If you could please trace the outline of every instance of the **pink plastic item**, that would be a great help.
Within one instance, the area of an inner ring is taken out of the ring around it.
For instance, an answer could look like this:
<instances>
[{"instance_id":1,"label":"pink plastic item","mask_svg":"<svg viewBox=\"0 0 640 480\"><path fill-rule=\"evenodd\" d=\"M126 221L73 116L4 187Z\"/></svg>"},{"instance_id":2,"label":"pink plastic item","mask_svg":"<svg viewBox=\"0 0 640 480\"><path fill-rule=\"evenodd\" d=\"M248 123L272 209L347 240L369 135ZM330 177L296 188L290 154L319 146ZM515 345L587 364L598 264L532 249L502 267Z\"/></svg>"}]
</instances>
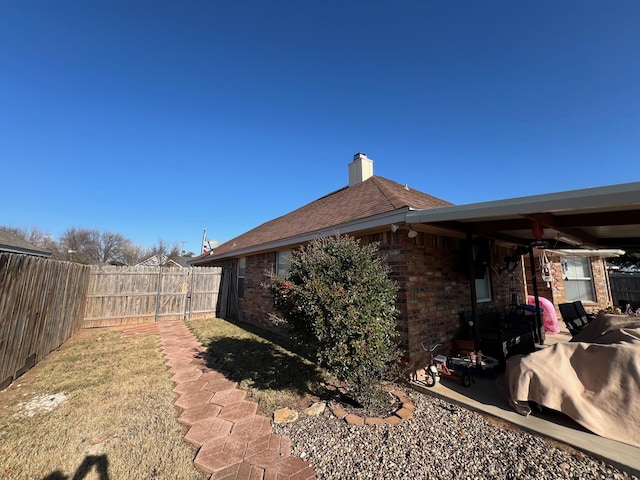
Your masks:
<instances>
[{"instance_id":1,"label":"pink plastic item","mask_svg":"<svg viewBox=\"0 0 640 480\"><path fill-rule=\"evenodd\" d=\"M544 311L542 315L543 324L545 333L559 333L560 331L557 315L553 304L547 299L543 297L539 297L539 305ZM535 306L535 297L531 295L527 295L527 304L530 305Z\"/></svg>"}]
</instances>

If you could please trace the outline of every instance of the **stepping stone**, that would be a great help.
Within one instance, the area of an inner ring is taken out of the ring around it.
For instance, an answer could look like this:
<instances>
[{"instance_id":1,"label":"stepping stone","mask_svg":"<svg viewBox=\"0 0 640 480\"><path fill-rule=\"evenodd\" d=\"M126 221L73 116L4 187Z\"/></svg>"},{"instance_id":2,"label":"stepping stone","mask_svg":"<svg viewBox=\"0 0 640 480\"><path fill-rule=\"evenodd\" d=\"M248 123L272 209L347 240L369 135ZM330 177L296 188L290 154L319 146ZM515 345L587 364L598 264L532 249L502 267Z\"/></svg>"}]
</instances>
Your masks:
<instances>
[{"instance_id":1,"label":"stepping stone","mask_svg":"<svg viewBox=\"0 0 640 480\"><path fill-rule=\"evenodd\" d=\"M245 455L245 460L251 464L265 469L277 465L282 459L290 456L290 452L291 444L289 439L274 434L270 434L262 437L249 443Z\"/></svg>"},{"instance_id":2,"label":"stepping stone","mask_svg":"<svg viewBox=\"0 0 640 480\"><path fill-rule=\"evenodd\" d=\"M196 380L194 381L186 382L178 384L172 391L175 393L182 395L182 394L195 392L203 389L207 384L207 382L200 380Z\"/></svg>"},{"instance_id":3,"label":"stepping stone","mask_svg":"<svg viewBox=\"0 0 640 480\"><path fill-rule=\"evenodd\" d=\"M231 421L237 421L249 417L253 416L257 411L257 403L243 400L243 401L225 405L219 415L220 418Z\"/></svg>"},{"instance_id":4,"label":"stepping stone","mask_svg":"<svg viewBox=\"0 0 640 480\"><path fill-rule=\"evenodd\" d=\"M178 419L179 422L185 425L190 426L200 421L215 418L219 413L222 407L208 403L207 404L185 409Z\"/></svg>"},{"instance_id":5,"label":"stepping stone","mask_svg":"<svg viewBox=\"0 0 640 480\"><path fill-rule=\"evenodd\" d=\"M210 402L220 406L224 406L232 404L244 400L246 396L246 392L235 388L225 390L216 392L211 398Z\"/></svg>"},{"instance_id":6,"label":"stepping stone","mask_svg":"<svg viewBox=\"0 0 640 480\"><path fill-rule=\"evenodd\" d=\"M265 435L268 435L272 433L271 423L269 418L259 415L254 415L234 422L230 435L233 437L248 441L252 441Z\"/></svg>"},{"instance_id":7,"label":"stepping stone","mask_svg":"<svg viewBox=\"0 0 640 480\"><path fill-rule=\"evenodd\" d=\"M174 383L182 383L197 380L202 376L202 372L199 370L192 370L190 371L177 373L172 376L171 379Z\"/></svg>"},{"instance_id":8,"label":"stepping stone","mask_svg":"<svg viewBox=\"0 0 640 480\"><path fill-rule=\"evenodd\" d=\"M201 390L191 393L187 393L182 395L175 401L174 405L180 408L185 409L192 408L198 406L204 405L208 403L213 395L212 393L205 390Z\"/></svg>"},{"instance_id":9,"label":"stepping stone","mask_svg":"<svg viewBox=\"0 0 640 480\"><path fill-rule=\"evenodd\" d=\"M227 421L218 417L215 418L194 423L187 432L184 438L187 442L198 447L202 446L207 441L211 441L220 438L226 438L229 434L233 425L233 422Z\"/></svg>"}]
</instances>

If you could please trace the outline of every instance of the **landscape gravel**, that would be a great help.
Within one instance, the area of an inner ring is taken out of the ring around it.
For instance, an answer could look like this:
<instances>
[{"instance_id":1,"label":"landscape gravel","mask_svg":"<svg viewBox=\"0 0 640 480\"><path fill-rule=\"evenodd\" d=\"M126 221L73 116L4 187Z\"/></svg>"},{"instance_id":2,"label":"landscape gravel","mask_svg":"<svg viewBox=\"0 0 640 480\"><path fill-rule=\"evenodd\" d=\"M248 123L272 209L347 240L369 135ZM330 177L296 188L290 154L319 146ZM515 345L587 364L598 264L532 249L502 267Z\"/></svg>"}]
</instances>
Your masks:
<instances>
[{"instance_id":1,"label":"landscape gravel","mask_svg":"<svg viewBox=\"0 0 640 480\"><path fill-rule=\"evenodd\" d=\"M431 396L415 393L409 393L415 407L413 418L394 426L389 425L353 426L332 415L309 417L303 415L294 423L274 425L275 433L289 437L292 443L292 454L301 457L315 467L318 480L365 479L577 479L634 479L638 478L582 453L509 426L503 425L481 414Z\"/></svg>"}]
</instances>

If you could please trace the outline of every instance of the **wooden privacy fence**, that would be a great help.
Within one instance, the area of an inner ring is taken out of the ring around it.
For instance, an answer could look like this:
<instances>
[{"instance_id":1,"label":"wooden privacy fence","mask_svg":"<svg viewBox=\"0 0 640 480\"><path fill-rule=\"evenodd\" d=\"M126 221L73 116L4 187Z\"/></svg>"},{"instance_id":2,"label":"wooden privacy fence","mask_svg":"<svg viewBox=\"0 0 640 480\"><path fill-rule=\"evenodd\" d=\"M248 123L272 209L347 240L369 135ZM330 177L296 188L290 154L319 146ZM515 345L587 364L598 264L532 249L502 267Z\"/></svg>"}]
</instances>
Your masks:
<instances>
[{"instance_id":1,"label":"wooden privacy fence","mask_svg":"<svg viewBox=\"0 0 640 480\"><path fill-rule=\"evenodd\" d=\"M38 257L5 253L0 253L0 390L6 386L52 351L56 349L82 327L85 300L89 276L89 267L73 263L50 260Z\"/></svg>"},{"instance_id":2,"label":"wooden privacy fence","mask_svg":"<svg viewBox=\"0 0 640 480\"><path fill-rule=\"evenodd\" d=\"M221 278L221 268L194 267L190 268L105 266L96 265L91 267L83 328L110 326L131 325L161 321L180 320L215 315Z\"/></svg>"},{"instance_id":3,"label":"wooden privacy fence","mask_svg":"<svg viewBox=\"0 0 640 480\"><path fill-rule=\"evenodd\" d=\"M613 302L614 306L620 307L624 310L629 303L634 309L640 308L640 274L610 273L609 276Z\"/></svg>"}]
</instances>

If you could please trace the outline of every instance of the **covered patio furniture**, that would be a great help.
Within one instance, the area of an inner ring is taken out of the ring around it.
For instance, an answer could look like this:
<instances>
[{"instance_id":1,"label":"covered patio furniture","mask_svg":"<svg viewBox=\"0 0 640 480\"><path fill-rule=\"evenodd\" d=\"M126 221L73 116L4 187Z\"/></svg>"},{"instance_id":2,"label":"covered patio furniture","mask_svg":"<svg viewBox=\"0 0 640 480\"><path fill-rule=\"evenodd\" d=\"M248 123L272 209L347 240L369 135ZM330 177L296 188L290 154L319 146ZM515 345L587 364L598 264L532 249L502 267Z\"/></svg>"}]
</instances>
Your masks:
<instances>
[{"instance_id":1,"label":"covered patio furniture","mask_svg":"<svg viewBox=\"0 0 640 480\"><path fill-rule=\"evenodd\" d=\"M565 414L590 431L607 438L640 447L640 379L640 317L621 315L599 315L569 342L560 342L526 356L516 356L508 360L505 376L511 404L518 413L528 415L531 411L530 402Z\"/></svg>"}]
</instances>

